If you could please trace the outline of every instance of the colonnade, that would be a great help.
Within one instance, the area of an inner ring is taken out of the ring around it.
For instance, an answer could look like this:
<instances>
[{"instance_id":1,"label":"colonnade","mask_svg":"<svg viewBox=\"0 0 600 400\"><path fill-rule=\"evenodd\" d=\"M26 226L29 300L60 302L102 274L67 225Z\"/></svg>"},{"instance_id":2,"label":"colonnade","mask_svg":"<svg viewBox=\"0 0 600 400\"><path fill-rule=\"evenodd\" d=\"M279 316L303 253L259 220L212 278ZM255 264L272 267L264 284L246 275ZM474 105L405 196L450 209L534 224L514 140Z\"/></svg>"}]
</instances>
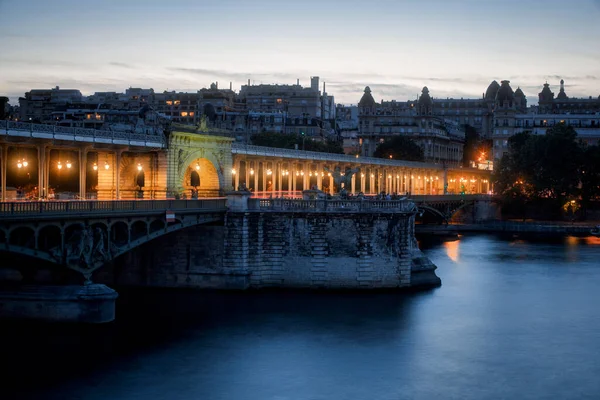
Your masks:
<instances>
[{"instance_id":1,"label":"colonnade","mask_svg":"<svg viewBox=\"0 0 600 400\"><path fill-rule=\"evenodd\" d=\"M301 191L315 188L334 194L334 170L338 167L342 175L351 174L349 187L345 188L348 193L355 195L361 193L368 195L374 195L382 192L401 195L407 194L416 195L438 195L454 193L486 193L490 192L489 174L476 171L464 171L460 169L428 168L420 168L354 163L343 163L320 161L308 161L263 157L248 157L244 155L236 155L233 160L232 177L232 185L236 190L244 186L258 195L277 195L295 197L301 196Z\"/></svg>"},{"instance_id":2,"label":"colonnade","mask_svg":"<svg viewBox=\"0 0 600 400\"><path fill-rule=\"evenodd\" d=\"M25 198L25 193L18 194L15 190L19 187L29 190L28 196L37 199L68 199L76 196L81 199L91 198L112 199L143 197L146 191L149 198L164 197L167 188L163 188L165 179L161 179L159 172L159 153L146 151L137 153L126 152L124 148L110 149L98 149L91 146L54 146L48 143L26 144L0 143L0 183L1 201L5 201ZM9 190L9 181L16 188Z\"/></svg>"}]
</instances>

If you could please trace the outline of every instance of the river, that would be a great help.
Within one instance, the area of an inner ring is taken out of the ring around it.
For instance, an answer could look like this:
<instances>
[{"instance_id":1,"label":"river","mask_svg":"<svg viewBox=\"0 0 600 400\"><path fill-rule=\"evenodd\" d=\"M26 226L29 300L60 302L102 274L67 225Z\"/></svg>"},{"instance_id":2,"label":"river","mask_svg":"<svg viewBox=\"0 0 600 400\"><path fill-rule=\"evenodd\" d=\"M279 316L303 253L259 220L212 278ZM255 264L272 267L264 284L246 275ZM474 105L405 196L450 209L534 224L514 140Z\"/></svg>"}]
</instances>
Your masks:
<instances>
[{"instance_id":1,"label":"river","mask_svg":"<svg viewBox=\"0 0 600 400\"><path fill-rule=\"evenodd\" d=\"M600 391L600 240L596 238L568 238L552 241L503 240L493 236L472 235L449 242L421 246L436 265L443 284L440 288L420 293L312 293L300 292L218 293L160 290L121 290L117 322L101 326L64 325L3 322L1 331L3 380L0 398L13 399L216 399L278 399L599 399Z\"/></svg>"}]
</instances>

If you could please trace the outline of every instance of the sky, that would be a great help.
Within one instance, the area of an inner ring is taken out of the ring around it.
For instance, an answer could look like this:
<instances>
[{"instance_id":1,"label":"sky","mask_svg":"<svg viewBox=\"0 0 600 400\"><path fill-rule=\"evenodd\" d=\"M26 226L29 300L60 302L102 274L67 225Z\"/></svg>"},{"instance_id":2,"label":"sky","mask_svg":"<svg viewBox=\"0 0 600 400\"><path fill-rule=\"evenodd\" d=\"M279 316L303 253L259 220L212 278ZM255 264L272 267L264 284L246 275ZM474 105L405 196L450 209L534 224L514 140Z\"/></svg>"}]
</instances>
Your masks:
<instances>
[{"instance_id":1,"label":"sky","mask_svg":"<svg viewBox=\"0 0 600 400\"><path fill-rule=\"evenodd\" d=\"M310 76L318 76L338 103L356 104L368 84L376 101L415 99L425 85L433 97L474 98L482 96L491 81L510 80L513 89L520 87L533 105L546 80L557 94L560 78L564 79L567 95L574 97L600 96L600 0L301 0L93 0L0 0L0 95L8 96L12 105L28 90L59 86L65 89L80 89L85 96L98 91L123 91L130 87L152 88L156 91L172 90L194 92L217 81L220 88L228 88L230 81L236 91L250 79L254 84L269 83L310 85Z\"/></svg>"}]
</instances>

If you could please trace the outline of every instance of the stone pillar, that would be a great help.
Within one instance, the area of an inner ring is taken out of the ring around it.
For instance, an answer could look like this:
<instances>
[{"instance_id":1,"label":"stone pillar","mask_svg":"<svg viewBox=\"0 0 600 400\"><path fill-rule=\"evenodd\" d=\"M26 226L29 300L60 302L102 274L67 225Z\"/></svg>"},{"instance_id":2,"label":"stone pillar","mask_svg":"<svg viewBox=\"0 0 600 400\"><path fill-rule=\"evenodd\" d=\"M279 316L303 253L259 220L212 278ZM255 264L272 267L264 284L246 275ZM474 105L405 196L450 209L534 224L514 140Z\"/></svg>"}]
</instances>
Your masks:
<instances>
[{"instance_id":1,"label":"stone pillar","mask_svg":"<svg viewBox=\"0 0 600 400\"><path fill-rule=\"evenodd\" d=\"M240 167L240 160L238 159L237 158L234 162L234 168L236 172L235 174L234 181L234 190L237 190L239 186Z\"/></svg>"},{"instance_id":2,"label":"stone pillar","mask_svg":"<svg viewBox=\"0 0 600 400\"><path fill-rule=\"evenodd\" d=\"M80 199L86 199L86 175L87 169L86 171L87 165L87 149L81 149L81 147L78 151L79 159L79 184L80 182L79 193Z\"/></svg>"},{"instance_id":3,"label":"stone pillar","mask_svg":"<svg viewBox=\"0 0 600 400\"><path fill-rule=\"evenodd\" d=\"M256 192L258 191L259 183L259 163L258 161L254 161L253 163L254 171L254 192Z\"/></svg>"},{"instance_id":4,"label":"stone pillar","mask_svg":"<svg viewBox=\"0 0 600 400\"><path fill-rule=\"evenodd\" d=\"M51 149L47 148L43 151L45 151L45 168L44 177L46 193L46 197L49 193L50 189L50 181L49 177L50 167L50 161Z\"/></svg>"},{"instance_id":5,"label":"stone pillar","mask_svg":"<svg viewBox=\"0 0 600 400\"><path fill-rule=\"evenodd\" d=\"M38 166L37 171L38 169L38 198L41 199L45 196L44 183L44 161L45 156L44 151L44 145L40 145L36 147L37 152Z\"/></svg>"},{"instance_id":6,"label":"stone pillar","mask_svg":"<svg viewBox=\"0 0 600 400\"><path fill-rule=\"evenodd\" d=\"M119 150L115 152L115 167L114 165L115 173L115 187L116 199L119 200L120 198L120 174L121 160L122 152L123 151Z\"/></svg>"},{"instance_id":7,"label":"stone pillar","mask_svg":"<svg viewBox=\"0 0 600 400\"><path fill-rule=\"evenodd\" d=\"M446 195L448 191L448 173L447 168L444 168L443 173L443 194Z\"/></svg>"},{"instance_id":8,"label":"stone pillar","mask_svg":"<svg viewBox=\"0 0 600 400\"><path fill-rule=\"evenodd\" d=\"M356 194L356 174L354 174L351 178L351 192L353 195Z\"/></svg>"},{"instance_id":9,"label":"stone pillar","mask_svg":"<svg viewBox=\"0 0 600 400\"><path fill-rule=\"evenodd\" d=\"M319 163L317 163L317 188L320 190L322 190L323 169L323 164Z\"/></svg>"},{"instance_id":10,"label":"stone pillar","mask_svg":"<svg viewBox=\"0 0 600 400\"><path fill-rule=\"evenodd\" d=\"M7 201L6 190L6 181L7 159L7 154L8 146L4 144L0 149L1 150L0 159L1 165L0 167L1 171L0 182L0 187L2 198L1 196L1 201Z\"/></svg>"}]
</instances>

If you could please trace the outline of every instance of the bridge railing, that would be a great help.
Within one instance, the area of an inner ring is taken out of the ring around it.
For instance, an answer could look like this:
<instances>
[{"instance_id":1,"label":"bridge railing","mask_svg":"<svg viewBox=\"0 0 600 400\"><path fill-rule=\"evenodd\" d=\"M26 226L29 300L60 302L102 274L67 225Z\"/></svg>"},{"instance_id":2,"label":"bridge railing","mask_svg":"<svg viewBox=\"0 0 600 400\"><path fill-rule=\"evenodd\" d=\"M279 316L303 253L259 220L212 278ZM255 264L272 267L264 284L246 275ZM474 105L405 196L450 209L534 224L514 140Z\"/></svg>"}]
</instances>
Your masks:
<instances>
[{"instance_id":1,"label":"bridge railing","mask_svg":"<svg viewBox=\"0 0 600 400\"><path fill-rule=\"evenodd\" d=\"M215 211L226 211L226 198L212 198L210 199L174 200L125 200L103 201L49 201L27 202L0 202L0 217L38 215L56 214L99 213L122 212L165 211L197 210L201 209Z\"/></svg>"},{"instance_id":2,"label":"bridge railing","mask_svg":"<svg viewBox=\"0 0 600 400\"><path fill-rule=\"evenodd\" d=\"M101 130L85 128L69 127L65 127L56 125L42 124L36 124L27 122L0 120L0 134L2 130L7 132L10 130L28 132L32 135L35 133L52 135L54 137L57 135L66 135L71 136L86 137L90 139L102 139L114 141L144 142L157 143L161 146L165 146L165 140L164 135L155 135L129 132Z\"/></svg>"},{"instance_id":3,"label":"bridge railing","mask_svg":"<svg viewBox=\"0 0 600 400\"><path fill-rule=\"evenodd\" d=\"M299 211L304 212L309 211L322 212L326 211L345 212L409 212L416 211L416 207L411 201L403 200L390 201L368 200L309 200L287 199L266 199L252 198L248 200L248 206L249 210L260 211Z\"/></svg>"}]
</instances>

